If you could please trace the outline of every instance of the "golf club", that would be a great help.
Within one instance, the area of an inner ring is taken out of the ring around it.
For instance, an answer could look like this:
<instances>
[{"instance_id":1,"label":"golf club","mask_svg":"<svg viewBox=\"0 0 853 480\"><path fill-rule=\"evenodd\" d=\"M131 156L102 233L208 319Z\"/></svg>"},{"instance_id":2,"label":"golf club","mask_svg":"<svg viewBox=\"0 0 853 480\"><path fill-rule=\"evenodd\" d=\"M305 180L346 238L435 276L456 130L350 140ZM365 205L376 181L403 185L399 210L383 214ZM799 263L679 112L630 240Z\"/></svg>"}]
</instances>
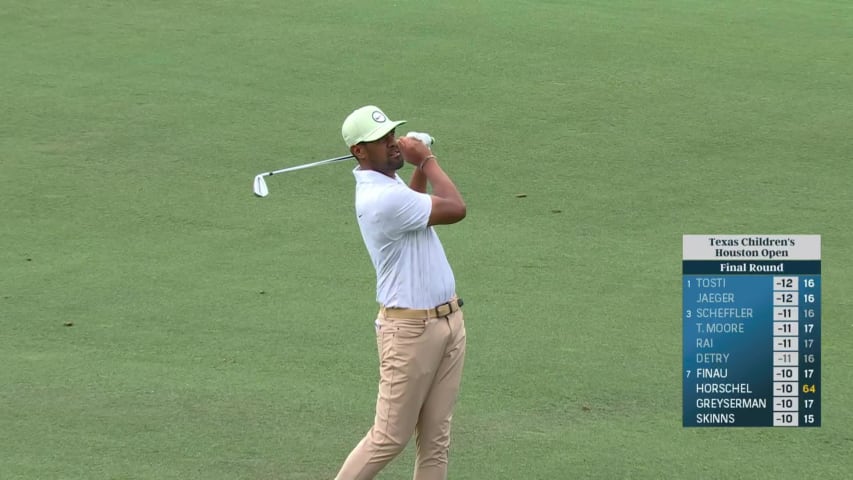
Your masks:
<instances>
[{"instance_id":1,"label":"golf club","mask_svg":"<svg viewBox=\"0 0 853 480\"><path fill-rule=\"evenodd\" d=\"M259 174L255 176L253 183L253 190L255 195L262 198L268 196L269 192L264 177L313 167L323 165L344 161L355 158L353 155L347 155L286 168ZM434 138L428 134L417 132L409 132L405 136L416 138L430 147L435 142Z\"/></svg>"},{"instance_id":2,"label":"golf club","mask_svg":"<svg viewBox=\"0 0 853 480\"><path fill-rule=\"evenodd\" d=\"M253 186L254 194L259 197L266 197L269 193L264 177L313 167L353 159L354 155L347 155L345 156L337 157L315 162L277 170L259 174L255 176Z\"/></svg>"}]
</instances>

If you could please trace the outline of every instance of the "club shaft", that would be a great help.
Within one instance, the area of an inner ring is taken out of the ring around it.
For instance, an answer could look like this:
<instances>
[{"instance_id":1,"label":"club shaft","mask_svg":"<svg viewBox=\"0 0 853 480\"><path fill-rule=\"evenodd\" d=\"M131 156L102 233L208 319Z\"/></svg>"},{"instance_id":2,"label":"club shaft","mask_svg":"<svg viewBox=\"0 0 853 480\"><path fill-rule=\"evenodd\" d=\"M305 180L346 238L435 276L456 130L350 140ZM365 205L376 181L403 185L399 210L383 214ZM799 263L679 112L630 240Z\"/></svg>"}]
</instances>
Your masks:
<instances>
[{"instance_id":1,"label":"club shaft","mask_svg":"<svg viewBox=\"0 0 853 480\"><path fill-rule=\"evenodd\" d=\"M268 172L261 174L263 176L271 176L277 174L304 169L327 164L339 162L355 158L352 154L344 156L333 158L311 163L296 166Z\"/></svg>"}]
</instances>

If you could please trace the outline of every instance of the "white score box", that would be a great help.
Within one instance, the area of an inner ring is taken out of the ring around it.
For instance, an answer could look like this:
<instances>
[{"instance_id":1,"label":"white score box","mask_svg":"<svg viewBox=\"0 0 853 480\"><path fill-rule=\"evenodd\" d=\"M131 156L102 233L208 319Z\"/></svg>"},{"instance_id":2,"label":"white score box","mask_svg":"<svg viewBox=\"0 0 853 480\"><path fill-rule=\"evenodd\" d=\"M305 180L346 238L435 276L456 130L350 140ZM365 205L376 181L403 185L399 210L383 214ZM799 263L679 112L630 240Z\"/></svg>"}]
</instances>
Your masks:
<instances>
[{"instance_id":1,"label":"white score box","mask_svg":"<svg viewBox=\"0 0 853 480\"><path fill-rule=\"evenodd\" d=\"M780 397L778 398L774 397L773 404L773 412L797 412L799 403L798 399L795 397Z\"/></svg>"},{"instance_id":2,"label":"white score box","mask_svg":"<svg viewBox=\"0 0 853 480\"><path fill-rule=\"evenodd\" d=\"M798 295L793 292L774 292L774 306L798 306Z\"/></svg>"},{"instance_id":3,"label":"white score box","mask_svg":"<svg viewBox=\"0 0 853 480\"><path fill-rule=\"evenodd\" d=\"M798 426L799 415L795 413L783 412L781 413L774 413L773 420L773 426L791 426L795 427Z\"/></svg>"},{"instance_id":4,"label":"white score box","mask_svg":"<svg viewBox=\"0 0 853 480\"><path fill-rule=\"evenodd\" d=\"M773 319L779 321L799 321L799 309L794 307L773 307Z\"/></svg>"},{"instance_id":5,"label":"white score box","mask_svg":"<svg viewBox=\"0 0 853 480\"><path fill-rule=\"evenodd\" d=\"M773 376L774 380L783 381L799 380L799 371L798 367L773 367Z\"/></svg>"},{"instance_id":6,"label":"white score box","mask_svg":"<svg viewBox=\"0 0 853 480\"><path fill-rule=\"evenodd\" d=\"M798 361L797 354L792 352L774 352L774 361L773 366L798 366Z\"/></svg>"},{"instance_id":7,"label":"white score box","mask_svg":"<svg viewBox=\"0 0 853 480\"><path fill-rule=\"evenodd\" d=\"M799 382L781 382L773 381L773 396L787 396L798 397L799 393Z\"/></svg>"},{"instance_id":8,"label":"white score box","mask_svg":"<svg viewBox=\"0 0 853 480\"><path fill-rule=\"evenodd\" d=\"M773 277L774 291L798 291L798 277Z\"/></svg>"},{"instance_id":9,"label":"white score box","mask_svg":"<svg viewBox=\"0 0 853 480\"><path fill-rule=\"evenodd\" d=\"M798 352L798 343L796 338L792 337L773 337L773 348L774 352Z\"/></svg>"},{"instance_id":10,"label":"white score box","mask_svg":"<svg viewBox=\"0 0 853 480\"><path fill-rule=\"evenodd\" d=\"M797 322L777 322L779 321L773 323L773 332L774 336L797 336L799 328Z\"/></svg>"}]
</instances>

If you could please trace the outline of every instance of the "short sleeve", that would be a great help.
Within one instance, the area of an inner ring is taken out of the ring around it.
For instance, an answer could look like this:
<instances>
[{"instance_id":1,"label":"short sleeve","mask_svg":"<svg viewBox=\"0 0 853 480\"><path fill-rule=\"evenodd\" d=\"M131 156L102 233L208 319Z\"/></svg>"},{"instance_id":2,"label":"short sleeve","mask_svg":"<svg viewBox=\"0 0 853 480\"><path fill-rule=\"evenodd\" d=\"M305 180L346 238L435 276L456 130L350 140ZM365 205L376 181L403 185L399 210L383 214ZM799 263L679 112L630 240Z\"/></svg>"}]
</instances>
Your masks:
<instances>
[{"instance_id":1,"label":"short sleeve","mask_svg":"<svg viewBox=\"0 0 853 480\"><path fill-rule=\"evenodd\" d=\"M432 201L430 195L414 191L404 184L399 184L387 189L381 196L379 213L382 230L390 237L395 238L407 232L427 228L432 206Z\"/></svg>"}]
</instances>

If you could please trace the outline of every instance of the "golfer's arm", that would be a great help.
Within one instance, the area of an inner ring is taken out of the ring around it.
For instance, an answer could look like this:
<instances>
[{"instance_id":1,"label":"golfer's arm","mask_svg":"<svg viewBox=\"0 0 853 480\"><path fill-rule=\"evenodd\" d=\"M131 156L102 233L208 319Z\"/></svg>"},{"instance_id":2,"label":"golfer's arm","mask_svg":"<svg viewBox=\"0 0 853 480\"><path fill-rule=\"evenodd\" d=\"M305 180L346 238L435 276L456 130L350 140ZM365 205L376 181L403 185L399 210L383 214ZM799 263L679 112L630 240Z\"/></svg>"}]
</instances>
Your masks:
<instances>
[{"instance_id":1,"label":"golfer's arm","mask_svg":"<svg viewBox=\"0 0 853 480\"><path fill-rule=\"evenodd\" d=\"M412 190L422 193L427 193L427 178L423 171L419 168L415 168L415 170L410 179L409 186Z\"/></svg>"},{"instance_id":2,"label":"golfer's arm","mask_svg":"<svg viewBox=\"0 0 853 480\"><path fill-rule=\"evenodd\" d=\"M456 186L439 165L437 159L431 158L420 169L432 187L432 207L429 219L428 225L452 224L466 218L466 206Z\"/></svg>"}]
</instances>

